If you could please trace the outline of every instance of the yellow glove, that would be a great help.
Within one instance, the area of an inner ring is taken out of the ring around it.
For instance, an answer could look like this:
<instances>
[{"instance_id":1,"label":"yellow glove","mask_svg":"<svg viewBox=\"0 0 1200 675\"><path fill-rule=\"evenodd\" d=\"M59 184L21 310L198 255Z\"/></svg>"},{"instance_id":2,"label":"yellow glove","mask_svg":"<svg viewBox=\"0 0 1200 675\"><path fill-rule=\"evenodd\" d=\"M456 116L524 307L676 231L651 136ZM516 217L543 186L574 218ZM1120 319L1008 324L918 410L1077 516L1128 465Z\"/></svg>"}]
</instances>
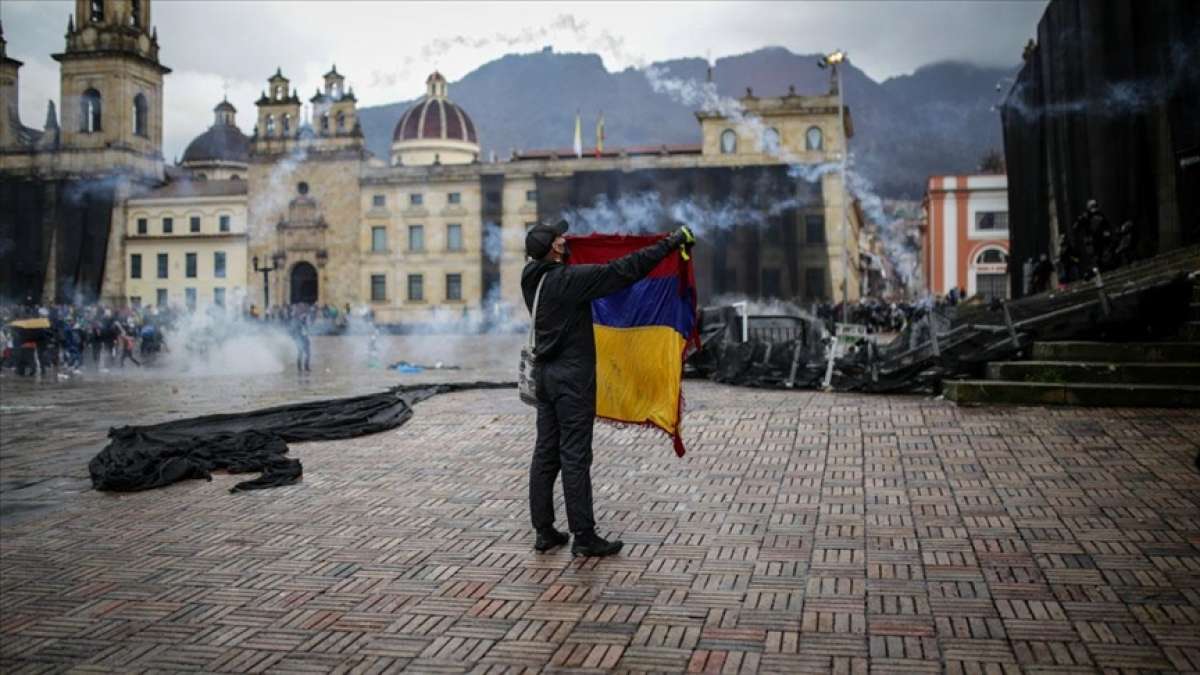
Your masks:
<instances>
[{"instance_id":1,"label":"yellow glove","mask_svg":"<svg viewBox=\"0 0 1200 675\"><path fill-rule=\"evenodd\" d=\"M691 230L686 226L680 226L672 235L673 244L677 242L680 249L683 260L690 260L690 250L694 245L696 241L695 237Z\"/></svg>"}]
</instances>

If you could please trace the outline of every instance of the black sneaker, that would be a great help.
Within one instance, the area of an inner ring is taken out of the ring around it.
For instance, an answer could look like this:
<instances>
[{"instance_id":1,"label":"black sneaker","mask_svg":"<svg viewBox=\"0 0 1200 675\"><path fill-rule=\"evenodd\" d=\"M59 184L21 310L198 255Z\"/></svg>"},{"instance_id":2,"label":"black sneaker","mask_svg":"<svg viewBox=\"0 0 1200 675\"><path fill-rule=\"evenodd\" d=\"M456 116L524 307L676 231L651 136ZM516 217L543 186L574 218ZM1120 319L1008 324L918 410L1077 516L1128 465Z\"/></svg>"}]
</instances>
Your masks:
<instances>
[{"instance_id":1,"label":"black sneaker","mask_svg":"<svg viewBox=\"0 0 1200 675\"><path fill-rule=\"evenodd\" d=\"M558 531L552 527L546 530L538 532L535 544L535 549L541 553L565 544L569 541L569 535Z\"/></svg>"},{"instance_id":2,"label":"black sneaker","mask_svg":"<svg viewBox=\"0 0 1200 675\"><path fill-rule=\"evenodd\" d=\"M594 534L595 533L577 535L572 545L572 556L577 557L601 557L617 554L622 548L624 543L618 540L610 542Z\"/></svg>"}]
</instances>

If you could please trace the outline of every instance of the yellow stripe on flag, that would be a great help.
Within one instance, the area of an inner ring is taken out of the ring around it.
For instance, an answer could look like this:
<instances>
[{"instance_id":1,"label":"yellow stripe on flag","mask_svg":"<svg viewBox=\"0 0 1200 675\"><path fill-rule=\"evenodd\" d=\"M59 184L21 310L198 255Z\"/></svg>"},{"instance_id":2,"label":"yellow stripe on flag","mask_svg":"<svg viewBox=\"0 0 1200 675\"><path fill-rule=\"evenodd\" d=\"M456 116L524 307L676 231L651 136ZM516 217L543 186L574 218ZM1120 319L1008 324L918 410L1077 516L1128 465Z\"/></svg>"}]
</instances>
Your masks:
<instances>
[{"instance_id":1,"label":"yellow stripe on flag","mask_svg":"<svg viewBox=\"0 0 1200 675\"><path fill-rule=\"evenodd\" d=\"M597 358L596 371L597 385L596 404L597 416L617 421L638 424L650 423L673 435L677 432L679 421L679 406L682 371L682 354L686 341L674 328L663 326L649 326L621 328L593 325Z\"/></svg>"}]
</instances>

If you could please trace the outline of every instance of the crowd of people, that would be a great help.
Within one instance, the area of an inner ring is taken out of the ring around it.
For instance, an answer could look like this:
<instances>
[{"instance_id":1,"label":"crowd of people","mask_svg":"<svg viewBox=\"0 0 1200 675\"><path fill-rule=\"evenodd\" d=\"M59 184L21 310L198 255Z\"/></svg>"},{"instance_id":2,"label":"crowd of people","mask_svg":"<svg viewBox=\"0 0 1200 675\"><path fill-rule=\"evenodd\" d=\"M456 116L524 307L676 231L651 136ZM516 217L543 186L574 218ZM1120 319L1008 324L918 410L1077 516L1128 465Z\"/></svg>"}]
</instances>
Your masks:
<instances>
[{"instance_id":1,"label":"crowd of people","mask_svg":"<svg viewBox=\"0 0 1200 675\"><path fill-rule=\"evenodd\" d=\"M14 372L20 376L55 373L65 378L87 370L100 371L153 364L169 347L167 338L181 323L194 315L194 311L170 307L112 307L100 304L76 305L40 305L28 297L22 304L0 305L0 373ZM306 305L271 306L265 313L252 304L239 316L231 316L224 308L212 306L200 311L209 313L214 320L205 322L200 330L188 331L181 345L171 345L193 354L205 352L211 345L240 330L239 321L282 328L290 335L297 347L297 370L304 372L311 370L311 334L335 334L345 330L351 318L351 307L341 310L331 305L314 306ZM369 313L362 318L371 321Z\"/></svg>"},{"instance_id":2,"label":"crowd of people","mask_svg":"<svg viewBox=\"0 0 1200 675\"><path fill-rule=\"evenodd\" d=\"M832 333L836 323L843 323L863 325L869 334L902 332L910 323L921 319L935 307L953 306L966 299L966 293L961 289L953 288L947 295L935 298L930 297L914 302L888 302L874 298L863 298L850 304L847 312L843 312L843 303L818 303L814 309L815 316L825 323L826 329Z\"/></svg>"},{"instance_id":3,"label":"crowd of people","mask_svg":"<svg viewBox=\"0 0 1200 675\"><path fill-rule=\"evenodd\" d=\"M1075 220L1070 229L1059 234L1057 245L1057 261L1051 261L1048 255L1042 254L1032 267L1030 284L1032 293L1050 290L1055 276L1060 285L1091 278L1098 272L1103 273L1134 262L1137 232L1132 221L1127 221L1114 230L1095 199L1088 201L1084 212Z\"/></svg>"},{"instance_id":4,"label":"crowd of people","mask_svg":"<svg viewBox=\"0 0 1200 675\"><path fill-rule=\"evenodd\" d=\"M0 306L0 370L13 369L18 375L29 376L54 370L60 373L79 372L86 366L97 370L115 367L124 368L128 362L136 366L155 359L166 347L165 335L178 319L179 312L165 308L113 308L100 305L61 305L41 306L28 299L20 305Z\"/></svg>"}]
</instances>

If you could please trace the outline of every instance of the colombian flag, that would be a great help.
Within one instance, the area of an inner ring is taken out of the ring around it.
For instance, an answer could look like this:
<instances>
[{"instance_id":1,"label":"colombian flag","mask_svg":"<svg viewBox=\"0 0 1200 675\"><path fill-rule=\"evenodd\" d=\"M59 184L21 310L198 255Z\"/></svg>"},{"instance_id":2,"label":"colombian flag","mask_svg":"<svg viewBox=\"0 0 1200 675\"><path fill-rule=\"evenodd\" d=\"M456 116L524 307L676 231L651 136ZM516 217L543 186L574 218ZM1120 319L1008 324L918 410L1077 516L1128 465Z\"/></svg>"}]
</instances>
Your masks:
<instances>
[{"instance_id":1,"label":"colombian flag","mask_svg":"<svg viewBox=\"0 0 1200 675\"><path fill-rule=\"evenodd\" d=\"M695 282L692 263L673 251L649 275L625 290L593 302L592 309L597 361L596 368L597 387L596 402L597 417L615 422L651 426L661 429L672 437L676 454L682 457L685 452L680 433L682 409L682 373L686 347L698 341ZM570 238L571 264L603 264L654 243L666 235L638 236L591 235Z\"/></svg>"}]
</instances>

